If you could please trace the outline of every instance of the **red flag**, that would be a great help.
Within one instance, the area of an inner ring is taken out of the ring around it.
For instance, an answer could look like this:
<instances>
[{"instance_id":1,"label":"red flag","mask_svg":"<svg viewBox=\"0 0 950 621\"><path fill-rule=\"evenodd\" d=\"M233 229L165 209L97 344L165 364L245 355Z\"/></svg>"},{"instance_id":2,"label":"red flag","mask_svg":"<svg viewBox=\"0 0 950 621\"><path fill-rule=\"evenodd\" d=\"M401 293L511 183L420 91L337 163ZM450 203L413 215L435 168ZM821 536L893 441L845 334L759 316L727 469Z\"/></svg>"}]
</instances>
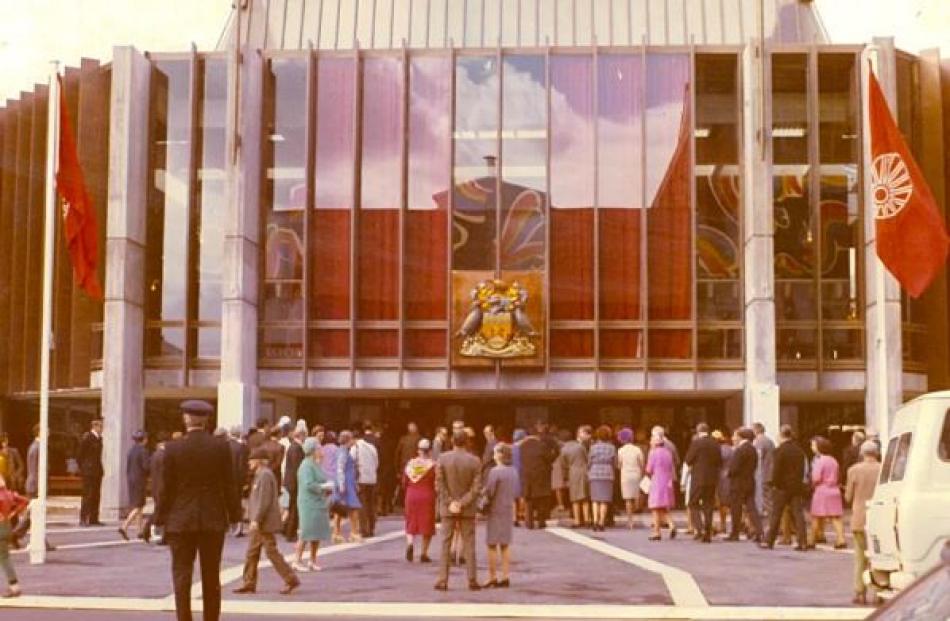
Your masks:
<instances>
[{"instance_id":1,"label":"red flag","mask_svg":"<svg viewBox=\"0 0 950 621\"><path fill-rule=\"evenodd\" d=\"M89 196L79 162L78 153L66 102L62 78L58 76L60 97L60 124L59 157L56 179L57 190L63 202L63 212L65 237L73 266L76 282L91 298L102 299L102 289L97 276L98 252L98 228L95 211Z\"/></svg>"},{"instance_id":2,"label":"red flag","mask_svg":"<svg viewBox=\"0 0 950 621\"><path fill-rule=\"evenodd\" d=\"M871 199L874 205L878 256L907 292L914 298L919 297L933 280L946 262L949 242L943 218L922 172L915 161L891 114L877 79L871 72L869 88L869 111L871 135Z\"/></svg>"}]
</instances>

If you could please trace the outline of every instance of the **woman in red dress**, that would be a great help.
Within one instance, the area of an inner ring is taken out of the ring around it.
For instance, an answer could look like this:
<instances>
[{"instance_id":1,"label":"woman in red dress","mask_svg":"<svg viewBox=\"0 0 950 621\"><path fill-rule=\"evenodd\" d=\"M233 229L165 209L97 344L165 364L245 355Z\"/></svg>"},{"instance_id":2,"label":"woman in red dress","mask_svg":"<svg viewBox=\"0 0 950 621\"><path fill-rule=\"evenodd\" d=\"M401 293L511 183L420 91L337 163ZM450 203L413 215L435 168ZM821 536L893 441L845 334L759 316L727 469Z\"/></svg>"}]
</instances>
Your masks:
<instances>
[{"instance_id":1,"label":"woman in red dress","mask_svg":"<svg viewBox=\"0 0 950 621\"><path fill-rule=\"evenodd\" d=\"M414 537L422 536L422 542L420 562L429 563L428 549L435 531L435 512L436 496L435 487L436 463L431 457L431 445L428 439L421 439L418 444L418 456L409 461L403 473L403 481L405 492L405 530L407 539L406 560L412 563L414 555Z\"/></svg>"}]
</instances>

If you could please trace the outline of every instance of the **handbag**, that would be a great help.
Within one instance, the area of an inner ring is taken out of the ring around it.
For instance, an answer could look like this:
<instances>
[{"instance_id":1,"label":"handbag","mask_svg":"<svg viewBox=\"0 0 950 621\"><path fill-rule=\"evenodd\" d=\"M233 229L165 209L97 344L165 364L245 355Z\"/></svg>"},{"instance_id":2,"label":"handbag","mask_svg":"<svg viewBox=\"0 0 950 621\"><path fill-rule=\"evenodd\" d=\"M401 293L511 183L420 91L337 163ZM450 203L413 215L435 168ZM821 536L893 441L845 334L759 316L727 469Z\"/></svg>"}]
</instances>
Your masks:
<instances>
[{"instance_id":1,"label":"handbag","mask_svg":"<svg viewBox=\"0 0 950 621\"><path fill-rule=\"evenodd\" d=\"M649 475L645 475L640 479L639 488L643 493L648 495L650 491L652 483L652 479Z\"/></svg>"}]
</instances>

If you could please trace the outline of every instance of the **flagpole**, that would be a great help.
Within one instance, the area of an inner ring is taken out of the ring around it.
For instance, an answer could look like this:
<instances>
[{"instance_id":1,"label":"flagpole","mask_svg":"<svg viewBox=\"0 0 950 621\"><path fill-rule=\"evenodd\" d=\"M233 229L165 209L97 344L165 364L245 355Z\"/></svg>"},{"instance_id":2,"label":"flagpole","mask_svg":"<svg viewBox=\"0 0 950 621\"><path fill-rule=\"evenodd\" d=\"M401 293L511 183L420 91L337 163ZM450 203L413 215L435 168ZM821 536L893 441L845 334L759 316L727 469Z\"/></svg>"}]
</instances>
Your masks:
<instances>
[{"instance_id":1,"label":"flagpole","mask_svg":"<svg viewBox=\"0 0 950 621\"><path fill-rule=\"evenodd\" d=\"M878 435L885 446L889 437L890 404L889 399L890 372L887 361L886 318L886 267L875 251L874 261L875 267L873 278L874 296L876 301L874 310L877 327L873 342L874 351L867 354L876 358L876 376L868 379L874 384L867 389L877 391L875 412L866 413L866 423L872 421ZM862 89L863 156L864 168L863 179L865 196L871 197L870 167L872 160L869 93L871 76L877 73L880 50L877 46L868 46L861 55ZM872 219L872 228L875 215L873 210L865 209L865 217ZM878 242L875 233L875 250ZM865 204L872 204L867 198Z\"/></svg>"},{"instance_id":2,"label":"flagpole","mask_svg":"<svg viewBox=\"0 0 950 621\"><path fill-rule=\"evenodd\" d=\"M59 61L51 61L48 94L47 161L46 166L43 281L43 292L41 348L39 434L39 451L37 481L37 500L32 504L30 546L30 564L44 564L46 559L46 529L48 484L50 356L52 329L52 295L54 238L56 214L56 179L59 137L60 99L58 73Z\"/></svg>"}]
</instances>

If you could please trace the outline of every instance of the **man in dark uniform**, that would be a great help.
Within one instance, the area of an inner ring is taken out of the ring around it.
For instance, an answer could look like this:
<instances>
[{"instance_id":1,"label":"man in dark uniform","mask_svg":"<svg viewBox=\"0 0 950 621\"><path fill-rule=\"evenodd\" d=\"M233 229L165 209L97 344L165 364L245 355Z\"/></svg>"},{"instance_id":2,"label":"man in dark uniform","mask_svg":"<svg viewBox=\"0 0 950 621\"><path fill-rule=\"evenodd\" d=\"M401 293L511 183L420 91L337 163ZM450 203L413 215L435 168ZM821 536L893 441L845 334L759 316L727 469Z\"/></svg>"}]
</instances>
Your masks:
<instances>
[{"instance_id":1,"label":"man in dark uniform","mask_svg":"<svg viewBox=\"0 0 950 621\"><path fill-rule=\"evenodd\" d=\"M191 620L191 585L195 559L199 556L203 602L203 620L214 621L220 618L221 592L219 575L225 534L229 526L240 519L240 506L234 482L230 449L226 441L212 436L207 430L207 417L213 413L213 407L204 401L188 400L180 405L187 433L181 440L166 445L162 471L163 489L156 512L156 524L162 526L172 554L172 570L177 616L180 621Z\"/></svg>"},{"instance_id":2,"label":"man in dark uniform","mask_svg":"<svg viewBox=\"0 0 950 621\"><path fill-rule=\"evenodd\" d=\"M90 431L84 434L80 441L78 453L78 460L82 481L82 495L80 511L80 526L101 526L102 524L99 520L99 514L101 487L104 472L102 464L102 454L103 450L102 435L103 423L101 419L95 419L91 422Z\"/></svg>"},{"instance_id":3,"label":"man in dark uniform","mask_svg":"<svg viewBox=\"0 0 950 621\"><path fill-rule=\"evenodd\" d=\"M687 451L684 461L689 465L691 476L689 509L693 516L693 523L696 529L695 539L704 543L711 543L713 526L712 521L715 504L715 495L719 479L721 464L721 452L718 442L710 436L708 423L699 423L696 428L696 434Z\"/></svg>"}]
</instances>

